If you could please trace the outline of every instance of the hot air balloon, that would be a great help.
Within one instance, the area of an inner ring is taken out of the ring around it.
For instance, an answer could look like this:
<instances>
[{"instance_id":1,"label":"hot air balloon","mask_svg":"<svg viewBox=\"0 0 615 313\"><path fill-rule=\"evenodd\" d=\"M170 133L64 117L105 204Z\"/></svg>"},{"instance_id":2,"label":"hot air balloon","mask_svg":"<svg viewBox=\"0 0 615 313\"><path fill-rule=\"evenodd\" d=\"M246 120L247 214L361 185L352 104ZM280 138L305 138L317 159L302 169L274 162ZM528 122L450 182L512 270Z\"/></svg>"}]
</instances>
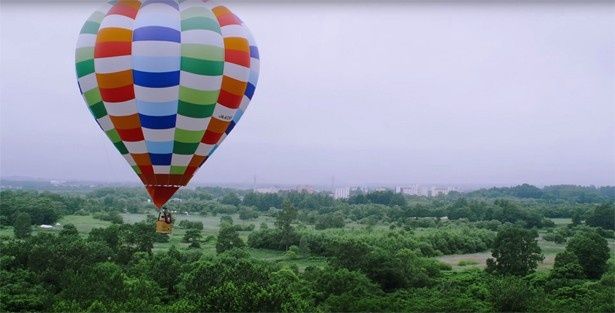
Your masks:
<instances>
[{"instance_id":1,"label":"hot air balloon","mask_svg":"<svg viewBox=\"0 0 615 313\"><path fill-rule=\"evenodd\" d=\"M259 73L259 53L250 32L243 22L227 8L212 1L172 0L119 0L110 2L92 14L81 29L76 50L76 69L80 91L97 123L142 181L157 208L161 208L181 186L185 186L237 124L247 108L254 93Z\"/></svg>"}]
</instances>

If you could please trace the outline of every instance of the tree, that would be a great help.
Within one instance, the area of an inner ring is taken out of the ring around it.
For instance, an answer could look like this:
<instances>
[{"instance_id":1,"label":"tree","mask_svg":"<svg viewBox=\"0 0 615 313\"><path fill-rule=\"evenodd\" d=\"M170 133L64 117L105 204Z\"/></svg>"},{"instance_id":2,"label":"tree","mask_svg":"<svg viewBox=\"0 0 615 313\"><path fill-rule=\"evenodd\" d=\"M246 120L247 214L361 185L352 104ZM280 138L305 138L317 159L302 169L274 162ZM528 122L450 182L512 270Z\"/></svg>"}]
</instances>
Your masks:
<instances>
[{"instance_id":1,"label":"tree","mask_svg":"<svg viewBox=\"0 0 615 313\"><path fill-rule=\"evenodd\" d=\"M566 250L576 255L581 266L585 274L588 278L596 279L601 277L604 272L608 270L607 262L609 258L609 249L607 241L595 231L581 231L576 234L569 242L566 247Z\"/></svg>"},{"instance_id":2,"label":"tree","mask_svg":"<svg viewBox=\"0 0 615 313\"><path fill-rule=\"evenodd\" d=\"M245 246L245 244L239 236L237 232L235 227L227 224L223 224L223 225L220 229L218 236L216 245L216 249L217 253L221 253L230 250L234 248L241 248Z\"/></svg>"},{"instance_id":3,"label":"tree","mask_svg":"<svg viewBox=\"0 0 615 313\"><path fill-rule=\"evenodd\" d=\"M17 216L14 223L14 233L15 237L19 239L23 239L29 237L31 234L31 218L29 214L27 213L21 213L17 215Z\"/></svg>"},{"instance_id":4,"label":"tree","mask_svg":"<svg viewBox=\"0 0 615 313\"><path fill-rule=\"evenodd\" d=\"M536 239L538 236L537 232L523 229L519 227L506 227L499 231L493 244L492 255L495 259L491 258L487 260L487 271L520 276L524 276L534 271L537 267L538 262L544 259Z\"/></svg>"},{"instance_id":5,"label":"tree","mask_svg":"<svg viewBox=\"0 0 615 313\"><path fill-rule=\"evenodd\" d=\"M250 207L242 207L239 211L239 218L242 220L248 220L258 218L258 212L255 211L255 210Z\"/></svg>"},{"instance_id":6,"label":"tree","mask_svg":"<svg viewBox=\"0 0 615 313\"><path fill-rule=\"evenodd\" d=\"M573 253L567 250L556 254L554 266L551 272L551 276L554 278L571 279L581 279L585 277L584 271L582 266L580 265L578 257Z\"/></svg>"},{"instance_id":7,"label":"tree","mask_svg":"<svg viewBox=\"0 0 615 313\"><path fill-rule=\"evenodd\" d=\"M285 200L282 205L282 211L278 212L275 222L275 226L279 228L280 234L280 243L284 248L286 251L290 245L295 243L295 239L298 237L294 229L291 225L294 220L298 217L298 210L294 207L290 201Z\"/></svg>"},{"instance_id":8,"label":"tree","mask_svg":"<svg viewBox=\"0 0 615 313\"><path fill-rule=\"evenodd\" d=\"M201 231L197 229L193 228L189 228L186 232L182 240L183 242L190 243L189 247L192 248L200 248L200 243L199 243L202 237Z\"/></svg>"},{"instance_id":9,"label":"tree","mask_svg":"<svg viewBox=\"0 0 615 313\"><path fill-rule=\"evenodd\" d=\"M298 214L298 210L294 207L290 201L287 200L282 203L282 211L277 214L275 224L278 228L285 232L290 232L292 228L291 223L297 218Z\"/></svg>"},{"instance_id":10,"label":"tree","mask_svg":"<svg viewBox=\"0 0 615 313\"><path fill-rule=\"evenodd\" d=\"M232 192L225 194L221 201L221 203L229 205L239 206L241 203L241 199L234 193Z\"/></svg>"},{"instance_id":11,"label":"tree","mask_svg":"<svg viewBox=\"0 0 615 313\"><path fill-rule=\"evenodd\" d=\"M78 236L79 233L78 232L77 228L72 224L67 224L65 225L64 225L62 230L60 231L59 235L62 236Z\"/></svg>"},{"instance_id":12,"label":"tree","mask_svg":"<svg viewBox=\"0 0 615 313\"><path fill-rule=\"evenodd\" d=\"M612 203L606 203L596 207L589 215L586 220L586 224L590 226L596 227L600 227L604 229L608 229L615 230L615 205Z\"/></svg>"},{"instance_id":13,"label":"tree","mask_svg":"<svg viewBox=\"0 0 615 313\"><path fill-rule=\"evenodd\" d=\"M583 213L580 209L576 209L572 214L572 225L576 226L581 224L583 219Z\"/></svg>"},{"instance_id":14,"label":"tree","mask_svg":"<svg viewBox=\"0 0 615 313\"><path fill-rule=\"evenodd\" d=\"M220 218L220 225L222 228L222 225L233 225L234 223L234 222L231 216L225 215Z\"/></svg>"}]
</instances>

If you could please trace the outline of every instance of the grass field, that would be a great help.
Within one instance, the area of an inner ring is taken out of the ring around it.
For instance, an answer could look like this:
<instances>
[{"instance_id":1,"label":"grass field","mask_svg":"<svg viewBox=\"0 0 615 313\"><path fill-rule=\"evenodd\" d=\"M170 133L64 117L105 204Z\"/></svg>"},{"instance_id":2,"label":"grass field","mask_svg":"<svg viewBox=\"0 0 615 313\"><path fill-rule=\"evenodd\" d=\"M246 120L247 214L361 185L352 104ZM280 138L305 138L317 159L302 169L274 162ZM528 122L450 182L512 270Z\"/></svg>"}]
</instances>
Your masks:
<instances>
[{"instance_id":1,"label":"grass field","mask_svg":"<svg viewBox=\"0 0 615 313\"><path fill-rule=\"evenodd\" d=\"M559 226L563 225L567 225L572 223L572 219L570 218L551 218L551 219L555 224Z\"/></svg>"},{"instance_id":2,"label":"grass field","mask_svg":"<svg viewBox=\"0 0 615 313\"><path fill-rule=\"evenodd\" d=\"M438 257L437 259L452 266L454 270L462 270L472 268L485 268L487 259L492 257L490 252L483 252L479 253L448 255ZM547 241L543 239L542 233L537 241L545 258L538 266L538 270L547 270L552 268L554 263L555 255L560 252L564 251L566 244L559 244ZM607 239L610 249L611 257L615 257L615 239ZM475 264L459 266L459 262L468 261Z\"/></svg>"}]
</instances>

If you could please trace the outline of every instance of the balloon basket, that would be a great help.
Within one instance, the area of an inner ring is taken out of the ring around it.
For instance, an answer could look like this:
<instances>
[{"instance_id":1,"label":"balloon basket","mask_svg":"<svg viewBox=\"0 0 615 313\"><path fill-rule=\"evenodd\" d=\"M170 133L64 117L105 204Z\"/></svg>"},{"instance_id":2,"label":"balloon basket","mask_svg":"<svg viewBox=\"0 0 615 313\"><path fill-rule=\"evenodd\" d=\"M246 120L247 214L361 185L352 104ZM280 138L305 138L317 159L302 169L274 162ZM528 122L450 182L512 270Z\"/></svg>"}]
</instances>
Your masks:
<instances>
[{"instance_id":1,"label":"balloon basket","mask_svg":"<svg viewBox=\"0 0 615 313\"><path fill-rule=\"evenodd\" d=\"M156 220L156 232L160 234L170 234L172 231L173 225L162 220L158 220L157 222Z\"/></svg>"}]
</instances>

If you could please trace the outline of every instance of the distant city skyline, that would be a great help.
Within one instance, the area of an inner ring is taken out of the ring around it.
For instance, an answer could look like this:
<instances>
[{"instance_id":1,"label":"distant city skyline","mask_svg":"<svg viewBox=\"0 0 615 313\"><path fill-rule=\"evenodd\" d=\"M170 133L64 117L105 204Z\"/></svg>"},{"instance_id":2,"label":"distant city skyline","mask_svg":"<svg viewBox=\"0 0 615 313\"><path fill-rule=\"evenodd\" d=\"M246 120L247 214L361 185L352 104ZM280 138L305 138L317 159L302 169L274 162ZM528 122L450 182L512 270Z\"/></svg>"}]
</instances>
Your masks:
<instances>
[{"instance_id":1,"label":"distant city skyline","mask_svg":"<svg viewBox=\"0 0 615 313\"><path fill-rule=\"evenodd\" d=\"M333 175L338 186L431 184L509 186L525 183L541 186L558 184L615 185L615 18L615 2L466 2L460 3L368 2L357 5L321 2L289 4L270 2L228 1L227 5L249 25L261 49L261 78L253 103L233 133L199 171L190 185L252 184L255 175L259 184L304 184L330 186ZM137 177L94 122L76 88L73 57L76 39L83 22L99 5L98 1L73 3L3 1L0 21L0 176L65 180L140 183Z\"/></svg>"}]
</instances>

